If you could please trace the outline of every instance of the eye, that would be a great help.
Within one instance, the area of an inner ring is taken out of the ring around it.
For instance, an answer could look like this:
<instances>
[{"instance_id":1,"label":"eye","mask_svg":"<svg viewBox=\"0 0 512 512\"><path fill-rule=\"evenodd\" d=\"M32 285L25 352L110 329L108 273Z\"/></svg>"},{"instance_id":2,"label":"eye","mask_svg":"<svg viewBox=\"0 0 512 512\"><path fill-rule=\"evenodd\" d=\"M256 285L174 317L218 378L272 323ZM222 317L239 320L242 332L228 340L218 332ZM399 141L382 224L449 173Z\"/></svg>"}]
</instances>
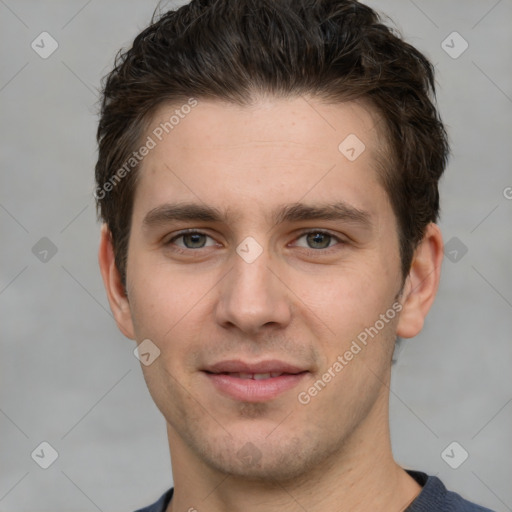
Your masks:
<instances>
[{"instance_id":1,"label":"eye","mask_svg":"<svg viewBox=\"0 0 512 512\"><path fill-rule=\"evenodd\" d=\"M215 241L209 236L201 232L197 231L186 231L178 234L169 240L165 245L169 245L173 244L180 248L185 249L200 249L209 246L215 245ZM207 239L210 239L211 243L207 244ZM181 244L176 242L181 239Z\"/></svg>"},{"instance_id":2,"label":"eye","mask_svg":"<svg viewBox=\"0 0 512 512\"><path fill-rule=\"evenodd\" d=\"M189 250L200 249L217 245L215 240L208 235L199 231L189 230L191 231L183 231L177 234L167 241L165 245L174 245L177 250ZM313 230L301 234L296 240L294 244L296 246L311 250L323 250L328 249L338 244L343 242L340 238L328 232L320 230Z\"/></svg>"},{"instance_id":3,"label":"eye","mask_svg":"<svg viewBox=\"0 0 512 512\"><path fill-rule=\"evenodd\" d=\"M338 243L342 242L339 238L335 236L328 232L315 230L304 233L298 238L297 238L296 245L309 249L319 250L322 249L327 249ZM305 239L305 245L298 243L301 239Z\"/></svg>"}]
</instances>

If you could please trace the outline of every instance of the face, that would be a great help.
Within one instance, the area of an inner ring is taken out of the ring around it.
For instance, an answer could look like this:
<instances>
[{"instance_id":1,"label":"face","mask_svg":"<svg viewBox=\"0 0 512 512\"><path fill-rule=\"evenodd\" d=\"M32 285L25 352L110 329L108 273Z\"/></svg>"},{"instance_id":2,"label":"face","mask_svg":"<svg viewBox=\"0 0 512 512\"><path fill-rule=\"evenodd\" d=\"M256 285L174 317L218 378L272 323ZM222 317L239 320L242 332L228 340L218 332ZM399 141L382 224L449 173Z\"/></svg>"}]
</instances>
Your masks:
<instances>
[{"instance_id":1,"label":"face","mask_svg":"<svg viewBox=\"0 0 512 512\"><path fill-rule=\"evenodd\" d=\"M334 457L342 457L347 444L363 431L381 431L387 419L382 413L388 398L386 385L401 306L396 301L402 285L397 226L387 194L380 183L376 157L382 140L376 128L377 118L356 102L328 106L312 98L258 100L251 108L201 100L160 142L144 157L135 196L127 266L127 311L116 317L123 331L140 342L148 338L161 353L149 366L142 366L151 395L168 422L171 450L202 460L212 469L244 477L285 480L303 475L307 470ZM175 112L176 105L160 109L147 135Z\"/></svg>"}]
</instances>

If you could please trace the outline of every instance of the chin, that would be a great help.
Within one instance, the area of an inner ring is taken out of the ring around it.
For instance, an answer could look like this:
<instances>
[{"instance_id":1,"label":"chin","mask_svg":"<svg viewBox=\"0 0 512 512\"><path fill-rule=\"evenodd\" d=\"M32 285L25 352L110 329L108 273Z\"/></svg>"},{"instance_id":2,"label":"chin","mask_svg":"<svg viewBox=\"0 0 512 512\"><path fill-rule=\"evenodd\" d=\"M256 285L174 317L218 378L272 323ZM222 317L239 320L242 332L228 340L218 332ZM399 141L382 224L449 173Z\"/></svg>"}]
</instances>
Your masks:
<instances>
[{"instance_id":1,"label":"chin","mask_svg":"<svg viewBox=\"0 0 512 512\"><path fill-rule=\"evenodd\" d=\"M239 438L227 437L221 441L215 442L208 440L198 444L202 446L199 452L200 458L215 471L243 480L265 483L283 483L293 480L295 484L301 477L307 478L313 468L320 466L335 448L319 444L308 444L314 438L305 433L299 437L292 437L276 436L273 440L264 436L254 436L257 440L247 440Z\"/></svg>"}]
</instances>

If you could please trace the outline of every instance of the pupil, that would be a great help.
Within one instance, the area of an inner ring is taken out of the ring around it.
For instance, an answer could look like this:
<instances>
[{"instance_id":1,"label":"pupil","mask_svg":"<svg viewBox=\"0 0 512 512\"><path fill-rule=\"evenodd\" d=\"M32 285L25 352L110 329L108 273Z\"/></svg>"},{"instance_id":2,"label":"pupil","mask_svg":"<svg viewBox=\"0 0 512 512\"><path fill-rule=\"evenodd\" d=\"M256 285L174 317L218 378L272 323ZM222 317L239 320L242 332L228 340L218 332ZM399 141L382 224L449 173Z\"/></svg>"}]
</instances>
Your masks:
<instances>
[{"instance_id":1,"label":"pupil","mask_svg":"<svg viewBox=\"0 0 512 512\"><path fill-rule=\"evenodd\" d=\"M321 233L316 233L308 235L308 243L314 247L312 248L324 248L328 246L329 244L330 235L325 234ZM322 240L323 242L327 241L327 244L323 243L322 245ZM315 244L320 244L321 247L319 247Z\"/></svg>"},{"instance_id":2,"label":"pupil","mask_svg":"<svg viewBox=\"0 0 512 512\"><path fill-rule=\"evenodd\" d=\"M201 243L203 235L201 234L195 233L197 234L189 234L184 236L184 240L185 244L188 248L194 248L201 247L204 245L204 241ZM187 243L188 240L191 243Z\"/></svg>"}]
</instances>

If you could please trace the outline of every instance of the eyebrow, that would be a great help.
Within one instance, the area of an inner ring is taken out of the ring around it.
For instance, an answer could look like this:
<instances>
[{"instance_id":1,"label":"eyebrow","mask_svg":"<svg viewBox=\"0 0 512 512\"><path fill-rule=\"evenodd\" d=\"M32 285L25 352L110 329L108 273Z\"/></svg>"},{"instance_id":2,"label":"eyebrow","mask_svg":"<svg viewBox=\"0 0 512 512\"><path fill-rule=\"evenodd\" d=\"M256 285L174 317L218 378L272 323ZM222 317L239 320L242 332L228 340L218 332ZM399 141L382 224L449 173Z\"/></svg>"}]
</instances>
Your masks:
<instances>
[{"instance_id":1,"label":"eyebrow","mask_svg":"<svg viewBox=\"0 0 512 512\"><path fill-rule=\"evenodd\" d=\"M296 203L279 206L272 212L271 217L274 225L310 220L329 220L350 222L368 228L372 226L370 213L341 201L334 203L309 205L301 203ZM166 203L154 208L147 213L143 221L143 226L148 229L154 226L165 224L175 221L227 222L237 217L228 210L223 211L211 206L194 203L178 203L174 204Z\"/></svg>"}]
</instances>

